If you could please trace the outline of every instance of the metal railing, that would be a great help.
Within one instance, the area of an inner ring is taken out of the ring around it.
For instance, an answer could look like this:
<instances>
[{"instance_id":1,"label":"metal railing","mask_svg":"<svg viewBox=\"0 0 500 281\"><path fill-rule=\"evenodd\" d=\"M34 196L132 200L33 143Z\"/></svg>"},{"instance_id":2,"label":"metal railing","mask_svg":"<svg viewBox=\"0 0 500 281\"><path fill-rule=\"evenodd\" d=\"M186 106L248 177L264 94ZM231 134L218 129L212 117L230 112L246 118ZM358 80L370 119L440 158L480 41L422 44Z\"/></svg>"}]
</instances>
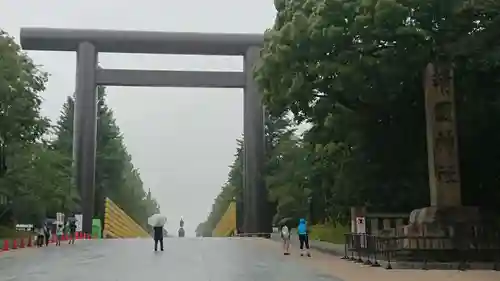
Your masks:
<instances>
[{"instance_id":1,"label":"metal railing","mask_svg":"<svg viewBox=\"0 0 500 281\"><path fill-rule=\"evenodd\" d=\"M383 260L386 269L392 269L392 265L395 261L422 263L422 269L428 269L428 263L457 263L457 269L461 270L465 270L469 268L471 263L476 262L489 264L493 270L500 270L500 232L487 232L473 235L460 239L456 237L446 236L435 237L425 236L404 236L386 237L367 234L345 233L345 246L343 259L376 267L380 267Z\"/></svg>"}]
</instances>

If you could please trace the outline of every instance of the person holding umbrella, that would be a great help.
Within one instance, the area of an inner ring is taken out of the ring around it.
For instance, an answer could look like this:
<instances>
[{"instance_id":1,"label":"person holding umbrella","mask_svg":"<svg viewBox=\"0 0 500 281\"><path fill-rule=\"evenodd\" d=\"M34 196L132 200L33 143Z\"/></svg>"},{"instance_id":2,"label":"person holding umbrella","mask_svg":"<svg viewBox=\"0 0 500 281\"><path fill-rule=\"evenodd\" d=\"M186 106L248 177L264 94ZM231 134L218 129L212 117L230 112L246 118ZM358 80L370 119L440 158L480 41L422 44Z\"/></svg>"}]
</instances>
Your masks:
<instances>
[{"instance_id":1,"label":"person holding umbrella","mask_svg":"<svg viewBox=\"0 0 500 281\"><path fill-rule=\"evenodd\" d=\"M154 249L155 253L158 249L158 242L160 245L160 250L164 252L163 239L163 228L167 220L165 216L159 214L155 214L148 219L148 224L152 226L153 228Z\"/></svg>"}]
</instances>

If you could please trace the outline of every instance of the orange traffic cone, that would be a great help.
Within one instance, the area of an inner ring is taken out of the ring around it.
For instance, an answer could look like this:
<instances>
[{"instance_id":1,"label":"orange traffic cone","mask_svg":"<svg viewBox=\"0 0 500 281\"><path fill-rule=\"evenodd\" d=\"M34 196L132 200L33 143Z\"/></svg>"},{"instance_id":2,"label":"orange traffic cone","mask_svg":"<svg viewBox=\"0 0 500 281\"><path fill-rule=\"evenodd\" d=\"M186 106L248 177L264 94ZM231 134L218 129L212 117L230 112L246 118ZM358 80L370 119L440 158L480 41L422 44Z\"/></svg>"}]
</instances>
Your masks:
<instances>
[{"instance_id":1,"label":"orange traffic cone","mask_svg":"<svg viewBox=\"0 0 500 281\"><path fill-rule=\"evenodd\" d=\"M28 242L27 247L32 247L32 241L33 239L30 235L28 238Z\"/></svg>"},{"instance_id":2,"label":"orange traffic cone","mask_svg":"<svg viewBox=\"0 0 500 281\"><path fill-rule=\"evenodd\" d=\"M24 238L21 238L20 241L20 248L25 248L25 245Z\"/></svg>"},{"instance_id":3,"label":"orange traffic cone","mask_svg":"<svg viewBox=\"0 0 500 281\"><path fill-rule=\"evenodd\" d=\"M9 242L8 240L4 240L4 242L2 250L4 251L8 251L9 249Z\"/></svg>"},{"instance_id":4,"label":"orange traffic cone","mask_svg":"<svg viewBox=\"0 0 500 281\"><path fill-rule=\"evenodd\" d=\"M18 248L17 243L17 239L15 239L13 240L12 249L17 249Z\"/></svg>"}]
</instances>

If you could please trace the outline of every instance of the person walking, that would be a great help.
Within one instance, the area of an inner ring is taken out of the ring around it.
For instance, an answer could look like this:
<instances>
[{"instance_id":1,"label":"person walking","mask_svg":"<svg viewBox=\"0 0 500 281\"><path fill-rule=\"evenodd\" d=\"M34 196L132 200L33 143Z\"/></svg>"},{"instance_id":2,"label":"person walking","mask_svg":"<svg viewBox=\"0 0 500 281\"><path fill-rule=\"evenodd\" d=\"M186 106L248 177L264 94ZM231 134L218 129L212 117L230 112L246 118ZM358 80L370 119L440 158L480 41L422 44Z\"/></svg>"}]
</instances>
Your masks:
<instances>
[{"instance_id":1,"label":"person walking","mask_svg":"<svg viewBox=\"0 0 500 281\"><path fill-rule=\"evenodd\" d=\"M283 224L283 225L280 232L281 233L281 237L283 241L283 245L284 255L290 255L289 248L290 248L290 244L291 234L286 224Z\"/></svg>"},{"instance_id":2,"label":"person walking","mask_svg":"<svg viewBox=\"0 0 500 281\"><path fill-rule=\"evenodd\" d=\"M303 256L304 254L304 246L306 247L305 252L308 257L312 257L311 256L309 249L308 231L307 224L305 219L301 218L299 221L298 230L298 234L300 245L300 251L301 251L300 255Z\"/></svg>"},{"instance_id":3,"label":"person walking","mask_svg":"<svg viewBox=\"0 0 500 281\"><path fill-rule=\"evenodd\" d=\"M47 247L50 241L51 236L51 232L47 222L45 222L43 228L44 238L45 246Z\"/></svg>"},{"instance_id":4,"label":"person walking","mask_svg":"<svg viewBox=\"0 0 500 281\"><path fill-rule=\"evenodd\" d=\"M62 224L57 224L56 233L56 238L57 238L56 242L56 246L60 246L61 244L61 240L64 233L64 225Z\"/></svg>"},{"instance_id":5,"label":"person walking","mask_svg":"<svg viewBox=\"0 0 500 281\"><path fill-rule=\"evenodd\" d=\"M75 242L75 237L77 225L76 227L76 221L74 219L70 219L68 223L68 228L70 236L69 243L67 244L74 244Z\"/></svg>"},{"instance_id":6,"label":"person walking","mask_svg":"<svg viewBox=\"0 0 500 281\"><path fill-rule=\"evenodd\" d=\"M43 224L41 227L37 227L36 234L37 232L36 246L39 247L43 247L44 241L44 233Z\"/></svg>"},{"instance_id":7,"label":"person walking","mask_svg":"<svg viewBox=\"0 0 500 281\"><path fill-rule=\"evenodd\" d=\"M163 238L163 226L157 226L153 227L154 234L153 232L154 243L154 251L156 252L158 249L158 242L160 245L160 250L163 251L164 251Z\"/></svg>"}]
</instances>

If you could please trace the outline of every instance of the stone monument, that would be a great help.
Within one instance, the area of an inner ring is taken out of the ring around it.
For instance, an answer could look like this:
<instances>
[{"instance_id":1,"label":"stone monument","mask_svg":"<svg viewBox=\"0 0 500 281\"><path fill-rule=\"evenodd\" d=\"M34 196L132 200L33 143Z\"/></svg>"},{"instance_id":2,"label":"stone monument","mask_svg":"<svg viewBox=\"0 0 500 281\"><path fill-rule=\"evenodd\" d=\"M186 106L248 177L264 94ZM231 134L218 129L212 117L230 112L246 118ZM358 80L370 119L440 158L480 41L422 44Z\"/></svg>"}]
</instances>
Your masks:
<instances>
[{"instance_id":1,"label":"stone monument","mask_svg":"<svg viewBox=\"0 0 500 281\"><path fill-rule=\"evenodd\" d=\"M419 247L436 248L436 244L440 244L442 248L457 247L456 243L447 238L467 235L466 231L479 222L479 209L472 207L462 206L461 195L461 186L458 151L458 143L456 129L456 118L454 88L453 69L452 64L437 64L429 63L426 68L424 77L427 147L429 176L430 198L431 206L412 211L409 221L409 225L405 227L404 231L407 236L442 237L447 241L425 241L423 246L421 242ZM407 240L407 246L411 247L411 242Z\"/></svg>"}]
</instances>

